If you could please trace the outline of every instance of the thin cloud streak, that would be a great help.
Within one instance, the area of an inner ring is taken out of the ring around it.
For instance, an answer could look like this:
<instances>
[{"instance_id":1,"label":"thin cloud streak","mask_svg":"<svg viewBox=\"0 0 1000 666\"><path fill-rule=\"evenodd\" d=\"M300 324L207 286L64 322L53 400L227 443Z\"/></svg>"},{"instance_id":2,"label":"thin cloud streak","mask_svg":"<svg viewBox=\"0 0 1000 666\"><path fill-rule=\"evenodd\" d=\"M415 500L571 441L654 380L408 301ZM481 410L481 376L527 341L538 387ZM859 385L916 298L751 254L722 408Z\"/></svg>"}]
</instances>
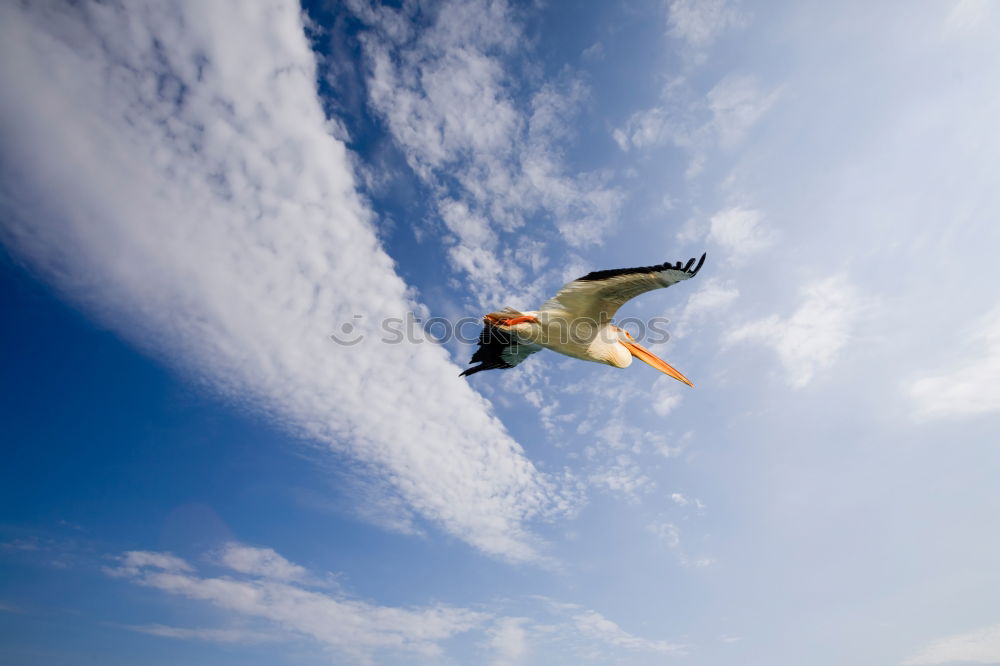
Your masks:
<instances>
[{"instance_id":1,"label":"thin cloud streak","mask_svg":"<svg viewBox=\"0 0 1000 666\"><path fill-rule=\"evenodd\" d=\"M624 630L617 624L595 611L587 611L576 615L573 619L577 629L581 634L601 641L615 647L629 650L648 651L668 655L686 655L687 646L666 641L643 638L629 633Z\"/></svg>"},{"instance_id":2,"label":"thin cloud streak","mask_svg":"<svg viewBox=\"0 0 1000 666\"><path fill-rule=\"evenodd\" d=\"M936 664L960 663L971 663L994 664L1000 662L1000 624L986 628L939 639L931 643L902 663L908 666L920 666Z\"/></svg>"},{"instance_id":3,"label":"thin cloud streak","mask_svg":"<svg viewBox=\"0 0 1000 666\"><path fill-rule=\"evenodd\" d=\"M1000 308L996 308L973 325L962 347L973 351L957 361L955 369L938 374L921 377L908 383L906 390L913 403L915 417L920 420L967 418L988 413L1000 412Z\"/></svg>"},{"instance_id":4,"label":"thin cloud streak","mask_svg":"<svg viewBox=\"0 0 1000 666\"><path fill-rule=\"evenodd\" d=\"M277 641L282 639L276 635L240 629L220 628L192 628L171 626L159 624L148 624L144 625L121 625L121 628L136 632L164 638L171 638L181 640L195 640L214 643L249 644Z\"/></svg>"},{"instance_id":5,"label":"thin cloud streak","mask_svg":"<svg viewBox=\"0 0 1000 666\"><path fill-rule=\"evenodd\" d=\"M263 622L267 628L263 632L230 629L165 627L161 625L128 627L133 630L167 637L228 642L253 637L259 640L296 640L307 638L325 647L334 649L354 659L366 661L378 650L392 650L432 656L442 653L438 642L484 623L489 616L481 612L441 605L412 609L381 606L292 583L280 576L263 575L249 579L234 577L244 571L230 567L224 576L209 576L197 573L191 566L172 555L142 551L131 551L122 555L117 566L106 568L108 575L189 599L205 602L241 618ZM271 558L276 554L271 549L260 549L260 557ZM173 565L165 568L159 564L166 561ZM245 551L250 547L230 545Z\"/></svg>"}]
</instances>

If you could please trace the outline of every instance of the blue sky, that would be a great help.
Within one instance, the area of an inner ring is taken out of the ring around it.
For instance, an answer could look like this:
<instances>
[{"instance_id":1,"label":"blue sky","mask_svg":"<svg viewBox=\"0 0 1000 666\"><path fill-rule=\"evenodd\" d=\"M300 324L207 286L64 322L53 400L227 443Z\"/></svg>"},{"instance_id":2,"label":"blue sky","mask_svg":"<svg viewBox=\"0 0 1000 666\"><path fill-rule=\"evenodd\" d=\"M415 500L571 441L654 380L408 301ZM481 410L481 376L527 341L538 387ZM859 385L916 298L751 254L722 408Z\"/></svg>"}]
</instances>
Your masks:
<instances>
[{"instance_id":1,"label":"blue sky","mask_svg":"<svg viewBox=\"0 0 1000 666\"><path fill-rule=\"evenodd\" d=\"M690 1L598 3L264 3L0 6L0 211L4 453L0 494L0 655L7 664L660 664L1000 664L1000 539L997 534L1000 403L1000 304L991 271L1000 241L997 157L1000 153L1000 10L988 0L867 3ZM462 340L385 342L384 322L409 317L455 321L507 306L535 308L564 282L592 270L680 260L708 251L708 263L694 280L636 299L618 316L669 319L671 338L654 349L695 381L692 390L638 365L622 371L542 353L513 370L458 377L474 347ZM353 346L333 342L336 331L359 337Z\"/></svg>"}]
</instances>

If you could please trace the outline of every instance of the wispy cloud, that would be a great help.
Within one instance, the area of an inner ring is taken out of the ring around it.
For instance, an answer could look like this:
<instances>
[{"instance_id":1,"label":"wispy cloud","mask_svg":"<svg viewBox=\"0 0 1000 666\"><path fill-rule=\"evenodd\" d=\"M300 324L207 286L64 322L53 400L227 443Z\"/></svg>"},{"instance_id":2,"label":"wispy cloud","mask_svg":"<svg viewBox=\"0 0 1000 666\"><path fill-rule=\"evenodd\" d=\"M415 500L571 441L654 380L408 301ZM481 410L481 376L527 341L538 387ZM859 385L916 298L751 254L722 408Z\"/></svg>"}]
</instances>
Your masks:
<instances>
[{"instance_id":1,"label":"wispy cloud","mask_svg":"<svg viewBox=\"0 0 1000 666\"><path fill-rule=\"evenodd\" d=\"M131 551L116 557L115 564L104 569L110 577L214 607L227 627L182 627L160 624L116 625L128 630L172 639L226 643L303 642L334 650L349 661L375 663L379 655L391 653L411 657L447 658L445 640L472 631L481 638L476 642L494 666L511 666L525 661L533 653L569 649L585 655L619 656L626 652L685 655L688 645L633 634L596 610L576 604L538 598L524 600L523 614L505 615L493 610L475 610L440 604L407 608L384 606L351 597L340 589L331 590L308 583L329 577L293 564L271 549L228 543L222 552L238 553L240 557L206 558L209 563L198 567L168 552ZM281 566L245 566L246 561L281 561ZM298 580L288 581L287 568L294 568ZM221 567L221 571L209 573L204 569ZM539 600L548 613L538 611ZM227 560L236 561L237 566L227 565Z\"/></svg>"},{"instance_id":2,"label":"wispy cloud","mask_svg":"<svg viewBox=\"0 0 1000 666\"><path fill-rule=\"evenodd\" d=\"M529 650L528 629L529 618L519 617L505 617L498 620L489 632L488 647L495 653L494 666L513 666L520 663Z\"/></svg>"},{"instance_id":3,"label":"wispy cloud","mask_svg":"<svg viewBox=\"0 0 1000 666\"><path fill-rule=\"evenodd\" d=\"M558 146L572 137L572 119L589 92L579 79L570 76L537 84L525 94L516 94L508 64L517 59L526 42L514 9L500 0L477 0L473 2L446 2L432 8L428 25L409 21L412 4L397 10L352 2L353 11L370 29L361 37L369 63L368 86L370 103L383 118L410 166L431 192L436 210L448 232L445 239L451 264L473 290L481 306L508 301L519 307L544 296L539 292L514 289L541 268L532 258L542 256L529 247L534 231L525 223L534 217L550 217L564 242L574 247L597 244L616 219L622 196L598 173L573 173L566 166ZM536 233L533 242L542 243L548 234Z\"/></svg>"},{"instance_id":4,"label":"wispy cloud","mask_svg":"<svg viewBox=\"0 0 1000 666\"><path fill-rule=\"evenodd\" d=\"M996 308L974 324L965 336L965 343L961 347L969 352L956 360L955 369L937 374L919 378L909 383L906 389L913 402L915 415L919 419L959 418L1000 411L1000 308Z\"/></svg>"},{"instance_id":5,"label":"wispy cloud","mask_svg":"<svg viewBox=\"0 0 1000 666\"><path fill-rule=\"evenodd\" d=\"M709 313L724 309L733 304L739 296L739 291L732 281L722 281L710 277L688 299L683 310L682 319L686 320L703 316Z\"/></svg>"},{"instance_id":6,"label":"wispy cloud","mask_svg":"<svg viewBox=\"0 0 1000 666\"><path fill-rule=\"evenodd\" d=\"M725 337L726 344L731 345L743 342L755 342L773 349L783 364L789 384L796 389L806 386L818 372L831 366L838 355L848 343L861 308L856 290L846 276L837 275L803 288L801 304L793 313L785 317L775 314L742 325L728 332Z\"/></svg>"},{"instance_id":7,"label":"wispy cloud","mask_svg":"<svg viewBox=\"0 0 1000 666\"><path fill-rule=\"evenodd\" d=\"M735 206L720 211L711 217L709 224L708 239L725 250L732 261L739 261L772 245L774 233L762 224L763 216L760 211L739 206Z\"/></svg>"},{"instance_id":8,"label":"wispy cloud","mask_svg":"<svg viewBox=\"0 0 1000 666\"><path fill-rule=\"evenodd\" d=\"M707 557L693 558L689 556L682 545L680 529L676 524L668 521L655 521L647 525L646 529L665 545L674 555L678 563L684 567L701 568L711 566L715 561L711 558ZM676 492L671 498L676 497Z\"/></svg>"},{"instance_id":9,"label":"wispy cloud","mask_svg":"<svg viewBox=\"0 0 1000 666\"><path fill-rule=\"evenodd\" d=\"M652 401L652 407L654 412L661 416L664 416L675 410L680 404L682 400L682 396L677 393L672 393L665 387L661 383L657 388L663 388L663 392L656 395Z\"/></svg>"},{"instance_id":10,"label":"wispy cloud","mask_svg":"<svg viewBox=\"0 0 1000 666\"><path fill-rule=\"evenodd\" d=\"M612 136L621 150L646 149L669 144L694 152L704 152L710 137L710 117L705 100L688 89L688 84L683 79L671 81L661 93L662 104L637 111L630 116L623 126L612 131Z\"/></svg>"},{"instance_id":11,"label":"wispy cloud","mask_svg":"<svg viewBox=\"0 0 1000 666\"><path fill-rule=\"evenodd\" d=\"M483 613L439 604L427 607L410 609L382 606L336 594L320 591L289 581L286 574L289 567L305 571L268 549L258 549L256 560L281 558L283 566L252 567L254 576L250 578L236 577L248 567L227 567L226 576L202 575L186 562L170 554L133 550L121 556L118 565L107 569L108 574L147 587L208 604L243 618L263 622L264 630L166 627L162 625L131 626L132 630L175 638L231 642L250 637L259 640L310 640L359 660L367 660L380 650L402 651L426 655L440 655L439 642L483 623L489 616ZM247 554L247 547L230 543L229 551Z\"/></svg>"},{"instance_id":12,"label":"wispy cloud","mask_svg":"<svg viewBox=\"0 0 1000 666\"><path fill-rule=\"evenodd\" d=\"M712 151L731 149L744 141L751 130L769 111L780 96L780 88L765 90L755 77L746 75L730 75L722 79L706 92L697 91L685 77L672 78L662 89L661 104L634 112L622 126L612 130L612 137L623 152L632 149L646 150L665 145L672 145L689 153L689 164L685 176L691 180L700 174Z\"/></svg>"},{"instance_id":13,"label":"wispy cloud","mask_svg":"<svg viewBox=\"0 0 1000 666\"><path fill-rule=\"evenodd\" d=\"M191 572L195 569L182 559L172 554L168 553L145 551L129 551L120 557L118 566L115 570L116 574L129 575L136 575L143 569L148 568L171 572Z\"/></svg>"},{"instance_id":14,"label":"wispy cloud","mask_svg":"<svg viewBox=\"0 0 1000 666\"><path fill-rule=\"evenodd\" d=\"M590 483L595 486L621 495L633 502L637 502L640 494L651 491L655 486L655 482L646 475L638 463L630 456L626 454L618 454L600 469L589 476Z\"/></svg>"},{"instance_id":15,"label":"wispy cloud","mask_svg":"<svg viewBox=\"0 0 1000 666\"><path fill-rule=\"evenodd\" d=\"M909 666L934 664L969 663L995 664L1000 662L1000 624L995 626L937 639L903 662Z\"/></svg>"},{"instance_id":16,"label":"wispy cloud","mask_svg":"<svg viewBox=\"0 0 1000 666\"><path fill-rule=\"evenodd\" d=\"M253 405L301 436L361 461L364 471L395 492L408 509L489 554L521 561L540 557L525 521L562 503L552 481L537 471L481 398L461 380L443 350L432 345L378 345L374 323L418 308L372 231L372 215L357 194L348 151L331 133L315 90L316 70L297 2L275 0L253 5L189 2L165 6L154 3L48 5L5 3L0 10L0 72L6 88L0 107L3 128L3 240L70 296L143 349L168 360L229 399ZM487 93L454 103L482 104L500 135L465 126L466 116L438 118L436 139L412 138L422 164L430 169L458 146L490 153L509 124L502 100ZM442 67L456 58L469 83L497 67L469 46L479 38L498 46L511 38L470 13L467 18L490 34L464 37L467 50L441 52ZM364 315L355 332L371 334L367 341L352 347L334 345L327 336L357 314ZM429 74L428 84L450 90L449 70Z\"/></svg>"},{"instance_id":17,"label":"wispy cloud","mask_svg":"<svg viewBox=\"0 0 1000 666\"><path fill-rule=\"evenodd\" d=\"M194 628L180 627L157 624L148 624L144 625L122 625L123 628L140 633L161 637L183 640L194 640L217 643L250 644L282 640L281 636L263 632L232 628Z\"/></svg>"},{"instance_id":18,"label":"wispy cloud","mask_svg":"<svg viewBox=\"0 0 1000 666\"><path fill-rule=\"evenodd\" d=\"M763 92L754 76L731 75L721 80L707 93L708 105L712 115L712 126L718 137L720 144L724 147L731 147L740 142L749 131L771 107L781 94L779 89Z\"/></svg>"},{"instance_id":19,"label":"wispy cloud","mask_svg":"<svg viewBox=\"0 0 1000 666\"><path fill-rule=\"evenodd\" d=\"M668 31L671 36L683 41L688 46L698 50L707 47L728 29L744 26L748 21L748 15L738 7L737 3L727 0L672 0L668 7Z\"/></svg>"},{"instance_id":20,"label":"wispy cloud","mask_svg":"<svg viewBox=\"0 0 1000 666\"><path fill-rule=\"evenodd\" d=\"M683 338L697 326L710 318L720 314L724 314L739 298L740 292L733 281L711 278L705 280L697 290L689 296L674 328L674 338Z\"/></svg>"},{"instance_id":21,"label":"wispy cloud","mask_svg":"<svg viewBox=\"0 0 1000 666\"><path fill-rule=\"evenodd\" d=\"M289 582L302 582L308 579L308 572L302 567L290 562L270 548L260 548L229 542L221 550L218 556L221 563L225 566L240 573Z\"/></svg>"},{"instance_id":22,"label":"wispy cloud","mask_svg":"<svg viewBox=\"0 0 1000 666\"><path fill-rule=\"evenodd\" d=\"M550 635L550 643L562 644L562 652L568 647L587 661L608 663L621 661L628 653L648 653L675 656L687 655L690 645L667 640L644 637L628 631L613 620L593 609L574 603L567 603L537 595L536 600L544 603L550 613L555 617L557 621L536 626L539 630L533 635L541 637L543 632Z\"/></svg>"},{"instance_id":23,"label":"wispy cloud","mask_svg":"<svg viewBox=\"0 0 1000 666\"><path fill-rule=\"evenodd\" d=\"M687 646L666 641L643 638L629 633L624 630L617 624L595 611L587 611L575 615L573 619L577 628L583 635L599 640L612 646L629 650L637 650L654 652L667 655L682 655L686 653Z\"/></svg>"}]
</instances>

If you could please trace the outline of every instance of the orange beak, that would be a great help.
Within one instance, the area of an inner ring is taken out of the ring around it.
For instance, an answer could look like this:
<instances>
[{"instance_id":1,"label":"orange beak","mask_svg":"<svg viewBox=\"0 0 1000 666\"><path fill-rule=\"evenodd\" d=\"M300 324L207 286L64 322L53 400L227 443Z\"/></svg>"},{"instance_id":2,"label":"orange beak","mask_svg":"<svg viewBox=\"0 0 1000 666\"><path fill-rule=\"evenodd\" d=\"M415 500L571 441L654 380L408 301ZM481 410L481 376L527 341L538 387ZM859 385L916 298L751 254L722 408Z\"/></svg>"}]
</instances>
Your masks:
<instances>
[{"instance_id":1,"label":"orange beak","mask_svg":"<svg viewBox=\"0 0 1000 666\"><path fill-rule=\"evenodd\" d=\"M663 360L640 345L634 342L626 342L622 342L633 356L662 372L692 387L694 386L684 375Z\"/></svg>"}]
</instances>

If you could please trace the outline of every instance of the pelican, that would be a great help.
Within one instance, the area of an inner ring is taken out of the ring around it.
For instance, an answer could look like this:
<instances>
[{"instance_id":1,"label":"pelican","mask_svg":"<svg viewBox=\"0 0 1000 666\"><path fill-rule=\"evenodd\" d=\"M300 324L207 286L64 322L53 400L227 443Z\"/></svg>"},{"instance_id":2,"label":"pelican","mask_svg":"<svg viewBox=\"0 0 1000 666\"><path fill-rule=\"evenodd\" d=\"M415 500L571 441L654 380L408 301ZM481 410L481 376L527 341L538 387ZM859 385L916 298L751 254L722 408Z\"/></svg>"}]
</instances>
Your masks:
<instances>
[{"instance_id":1,"label":"pelican","mask_svg":"<svg viewBox=\"0 0 1000 666\"><path fill-rule=\"evenodd\" d=\"M615 313L627 301L651 290L665 288L696 275L706 260L704 253L696 264L694 257L683 265L681 261L659 265L592 272L566 284L537 311L520 312L508 307L484 316L484 328L480 335L479 346L469 363L480 363L465 370L460 376L468 376L483 370L513 368L535 352L547 349L578 359L607 364L619 368L629 367L633 357L690 386L694 386L683 374L636 342L630 334L612 323Z\"/></svg>"}]
</instances>

